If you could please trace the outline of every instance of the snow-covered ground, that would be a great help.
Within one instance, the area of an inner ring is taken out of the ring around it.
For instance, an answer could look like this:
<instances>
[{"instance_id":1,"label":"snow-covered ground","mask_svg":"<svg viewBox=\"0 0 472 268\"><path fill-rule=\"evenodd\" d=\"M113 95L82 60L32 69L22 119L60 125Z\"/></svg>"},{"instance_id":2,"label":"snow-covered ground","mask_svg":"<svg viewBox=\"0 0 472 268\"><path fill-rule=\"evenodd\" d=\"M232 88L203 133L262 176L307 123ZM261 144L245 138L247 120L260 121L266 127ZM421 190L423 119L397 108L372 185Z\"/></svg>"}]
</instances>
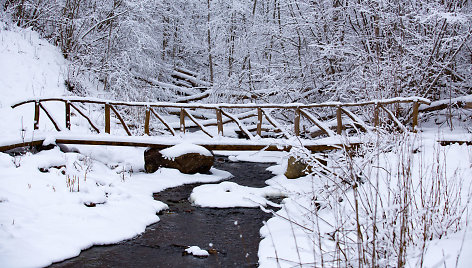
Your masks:
<instances>
[{"instance_id":1,"label":"snow-covered ground","mask_svg":"<svg viewBox=\"0 0 472 268\"><path fill-rule=\"evenodd\" d=\"M407 207L410 226L407 240L411 243L407 250L405 263L406 267L471 267L472 229L468 223L472 218L469 209L470 205L472 178L472 149L465 145L438 146L436 130L406 138L402 142L411 144L401 149L395 148L379 155L379 160L362 166L362 179L370 179L357 185L356 191L359 210L362 236L363 240L359 242L356 234L355 191L349 187L336 185L322 174L315 174L294 180L286 180L281 164L270 168L276 176L266 183L285 192L288 196L282 203L282 209L274 212L276 216L270 219L261 230L261 234L264 238L259 246L259 259L260 267L293 267L301 263L309 267L321 267L321 262L326 267L342 267L344 258L351 258L351 264L358 265L358 245L361 246L366 258L372 245L372 226L376 224L377 236L376 246L389 248L384 252L393 251L400 242L400 237L395 235L400 233L400 210L405 204L396 199L407 195L409 203ZM398 259L384 255L378 263L382 267L396 267ZM373 220L375 211L373 207L377 199L377 223ZM423 224L424 217L429 218L428 224ZM356 164L360 167L360 161L354 160ZM338 191L337 187L343 188L344 191ZM429 236L422 240L425 233Z\"/></svg>"},{"instance_id":2,"label":"snow-covered ground","mask_svg":"<svg viewBox=\"0 0 472 268\"><path fill-rule=\"evenodd\" d=\"M234 161L273 162L274 177L266 182L269 186L259 189L241 186L230 182L215 183L230 177L229 173L213 169L210 175L184 175L173 169L162 169L152 174L143 173L143 149L87 146L78 146L68 152L62 152L58 148L33 154L14 156L0 153L0 267L38 267L78 255L80 251L93 245L113 243L132 237L144 231L146 226L159 220L157 212L168 207L164 203L154 200L152 194L167 188L194 182L213 183L195 188L190 198L194 205L210 207L259 206L274 215L261 230L262 239L259 249L259 263L261 267L322 266L344 266L340 261L344 259L356 260L359 247L364 248L367 258L373 237L365 236L371 226L378 226L376 247L396 247L400 238L392 236L399 227L401 209L398 193L409 195L408 210L412 225L408 237L413 241L408 249L405 262L407 267L418 267L421 263L426 267L468 267L472 266L472 227L467 224L471 220L469 211L472 153L470 147L455 145L439 147L437 138L451 138L472 139L466 131L440 131L434 126L423 126L423 132L417 135L389 140L392 144L406 144L376 153L371 151L369 157L350 159L363 182L355 190L339 191L343 186L335 185L326 174L314 174L295 180L289 180L283 175L286 153L264 152L224 152ZM10 108L10 104L23 99L48 96L59 96L68 94L64 84L67 74L67 62L63 59L59 50L41 39L32 31L4 25L0 23L0 127L2 134L1 141L24 139L33 136L31 107ZM338 174L349 174L341 168L348 162L336 162L341 156L334 154L330 166ZM398 260L389 257L387 248L379 266L394 266ZM286 196L279 208L266 199L272 196ZM71 135L88 132L88 127L77 122ZM189 254L203 256L209 254L194 246L187 249ZM361 242L355 231L357 221L365 226ZM358 213L366 218L357 220L353 203L360 202ZM40 129L48 130L53 127L44 119ZM431 224L423 226L420 219L430 216ZM178 148L167 155L171 158L182 151ZM430 236L419 240L425 227ZM201 150L188 144L184 149ZM262 207L270 204L273 211ZM56 109L53 105L47 107L52 110Z\"/></svg>"},{"instance_id":3,"label":"snow-covered ground","mask_svg":"<svg viewBox=\"0 0 472 268\"><path fill-rule=\"evenodd\" d=\"M159 220L156 213L167 208L166 204L153 199L152 194L167 188L189 183L202 182L214 182L230 178L230 173L213 169L210 175L186 175L172 169L162 169L152 174L144 173L143 149L87 146L76 146L71 152L64 153L57 148L35 154L12 156L0 152L0 267L34 267L43 266L78 255L80 251L94 245L108 244L131 238L144 231L146 226ZM25 137L33 137L31 107L11 109L10 105L25 98L51 96L61 96L67 93L64 82L67 72L67 64L57 48L40 39L36 32L0 24L0 89L2 93L0 100L0 127L2 131L2 141L25 139ZM40 128L47 130L52 128L45 119ZM79 132L87 129L78 125ZM55 106L48 106L53 112ZM62 111L63 107L56 107Z\"/></svg>"},{"instance_id":4,"label":"snow-covered ground","mask_svg":"<svg viewBox=\"0 0 472 268\"><path fill-rule=\"evenodd\" d=\"M166 204L153 199L153 193L184 184L199 182L215 182L230 177L229 173L213 169L211 175L185 175L173 169L161 169L155 173L147 174L142 171L143 163L143 149L125 148L80 148L81 153L63 153L56 147L55 149L34 154L12 157L2 153L0 161L2 173L0 181L0 262L3 267L26 267L43 266L78 255L80 251L94 245L108 244L131 238L144 231L146 226L159 220L156 213L167 208Z\"/></svg>"}]
</instances>

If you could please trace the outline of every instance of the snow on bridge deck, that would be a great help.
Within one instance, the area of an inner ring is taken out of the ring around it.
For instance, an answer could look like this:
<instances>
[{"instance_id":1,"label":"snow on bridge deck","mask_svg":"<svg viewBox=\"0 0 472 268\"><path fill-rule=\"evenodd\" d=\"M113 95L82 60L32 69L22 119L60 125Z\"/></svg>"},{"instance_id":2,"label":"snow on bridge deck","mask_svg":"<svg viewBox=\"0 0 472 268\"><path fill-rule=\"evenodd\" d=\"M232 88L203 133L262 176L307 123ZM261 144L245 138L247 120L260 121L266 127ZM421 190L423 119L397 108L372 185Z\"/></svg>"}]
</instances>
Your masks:
<instances>
[{"instance_id":1,"label":"snow on bridge deck","mask_svg":"<svg viewBox=\"0 0 472 268\"><path fill-rule=\"evenodd\" d=\"M6 151L20 147L37 146L53 144L101 145L106 146L122 146L145 147L150 147L162 149L184 142L188 142L202 146L210 150L233 151L254 151L258 150L273 151L288 151L294 146L302 146L314 152L359 146L360 142L358 138L349 138L348 141L341 136L332 137L315 140L293 139L276 139L262 138L255 140L244 140L233 138L223 137L219 137L211 139L207 138L193 138L166 136L118 136L105 134L91 135L77 135L58 133L52 134L48 134L36 134L34 138L1 141L0 146L0 152Z\"/></svg>"}]
</instances>

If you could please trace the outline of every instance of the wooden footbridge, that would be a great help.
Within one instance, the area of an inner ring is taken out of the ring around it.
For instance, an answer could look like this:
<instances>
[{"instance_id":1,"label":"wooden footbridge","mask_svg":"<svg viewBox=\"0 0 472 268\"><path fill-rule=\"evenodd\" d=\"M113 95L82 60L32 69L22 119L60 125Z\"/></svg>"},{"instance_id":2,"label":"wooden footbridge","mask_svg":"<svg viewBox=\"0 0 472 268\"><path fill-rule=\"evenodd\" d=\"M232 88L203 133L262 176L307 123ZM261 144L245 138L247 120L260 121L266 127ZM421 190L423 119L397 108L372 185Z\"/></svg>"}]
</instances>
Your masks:
<instances>
[{"instance_id":1,"label":"wooden footbridge","mask_svg":"<svg viewBox=\"0 0 472 268\"><path fill-rule=\"evenodd\" d=\"M73 144L131 146L163 148L179 143L193 133L188 132L189 128L201 130L207 138L200 137L191 140L211 150L289 150L292 145L302 145L313 151L319 151L347 146L340 138L354 132L371 132L384 122L389 122L401 131L414 131L418 123L419 104L430 104L429 100L417 97L397 98L351 103L331 102L307 104L296 103L286 104L201 104L150 102L128 102L76 97L62 97L26 100L12 105L12 109L24 105L32 105L34 109L34 129L39 130L40 115L44 113L57 131L54 135L50 133L58 144ZM72 118L85 120L94 134L78 135L72 131L61 131L72 129ZM37 134L35 139L0 146L0 151L6 151L14 148L42 144L46 138ZM62 103L64 120L59 122L46 106L51 103ZM101 113L98 120L90 115L90 111L96 114ZM227 129L233 137L224 136ZM175 120L168 120L169 114L174 116ZM118 122L122 130L115 129ZM117 130L126 135L116 135ZM240 138L234 137L235 129ZM370 115L370 119L365 121L366 115ZM403 114L403 119L399 119L399 114ZM115 128L112 136L112 126ZM84 111L89 107L89 112Z\"/></svg>"}]
</instances>

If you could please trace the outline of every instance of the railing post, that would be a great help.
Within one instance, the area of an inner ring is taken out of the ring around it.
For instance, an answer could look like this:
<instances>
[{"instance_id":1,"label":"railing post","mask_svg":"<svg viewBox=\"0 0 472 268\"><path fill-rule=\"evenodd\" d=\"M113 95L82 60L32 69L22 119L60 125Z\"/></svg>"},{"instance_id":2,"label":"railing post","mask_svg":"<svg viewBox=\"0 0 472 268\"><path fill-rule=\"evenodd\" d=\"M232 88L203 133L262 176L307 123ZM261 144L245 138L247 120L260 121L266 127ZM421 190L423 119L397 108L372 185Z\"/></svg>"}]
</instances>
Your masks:
<instances>
[{"instance_id":1,"label":"railing post","mask_svg":"<svg viewBox=\"0 0 472 268\"><path fill-rule=\"evenodd\" d=\"M145 113L145 127L144 125L145 134L149 136L150 130L149 131L150 117L150 107L148 106L146 106Z\"/></svg>"},{"instance_id":2,"label":"railing post","mask_svg":"<svg viewBox=\"0 0 472 268\"><path fill-rule=\"evenodd\" d=\"M184 108L181 108L180 115L180 129L181 133L185 133L185 113Z\"/></svg>"},{"instance_id":3,"label":"railing post","mask_svg":"<svg viewBox=\"0 0 472 268\"><path fill-rule=\"evenodd\" d=\"M300 136L300 108L297 107L295 111L294 130L295 134L295 136Z\"/></svg>"},{"instance_id":4,"label":"railing post","mask_svg":"<svg viewBox=\"0 0 472 268\"><path fill-rule=\"evenodd\" d=\"M110 133L110 106L107 102L105 105L105 133L111 134Z\"/></svg>"},{"instance_id":5,"label":"railing post","mask_svg":"<svg viewBox=\"0 0 472 268\"><path fill-rule=\"evenodd\" d=\"M379 125L379 114L380 104L375 104L374 111L374 126L376 129Z\"/></svg>"},{"instance_id":6,"label":"railing post","mask_svg":"<svg viewBox=\"0 0 472 268\"><path fill-rule=\"evenodd\" d=\"M221 109L217 108L219 109L216 109L217 126L218 130L218 135L223 136L223 127L222 116Z\"/></svg>"},{"instance_id":7,"label":"railing post","mask_svg":"<svg viewBox=\"0 0 472 268\"><path fill-rule=\"evenodd\" d=\"M40 103L39 101L35 101L35 106L34 123L34 130L39 129L39 123L40 107Z\"/></svg>"},{"instance_id":8,"label":"railing post","mask_svg":"<svg viewBox=\"0 0 472 268\"><path fill-rule=\"evenodd\" d=\"M258 117L257 126L257 134L260 138L262 135L262 124L263 118L262 109L259 107L257 107L257 113Z\"/></svg>"},{"instance_id":9,"label":"railing post","mask_svg":"<svg viewBox=\"0 0 472 268\"><path fill-rule=\"evenodd\" d=\"M342 118L342 112L340 104L339 106L338 104L336 112L337 124L337 133L338 135L342 134L343 127Z\"/></svg>"},{"instance_id":10,"label":"railing post","mask_svg":"<svg viewBox=\"0 0 472 268\"><path fill-rule=\"evenodd\" d=\"M70 108L71 106L69 101L66 101L65 104L65 124L67 129L70 130L71 128L71 124L70 119L71 113Z\"/></svg>"},{"instance_id":11,"label":"railing post","mask_svg":"<svg viewBox=\"0 0 472 268\"><path fill-rule=\"evenodd\" d=\"M418 124L418 117L419 109L419 105L418 101L414 101L413 106L412 123L412 131L416 133L417 132L416 128Z\"/></svg>"}]
</instances>

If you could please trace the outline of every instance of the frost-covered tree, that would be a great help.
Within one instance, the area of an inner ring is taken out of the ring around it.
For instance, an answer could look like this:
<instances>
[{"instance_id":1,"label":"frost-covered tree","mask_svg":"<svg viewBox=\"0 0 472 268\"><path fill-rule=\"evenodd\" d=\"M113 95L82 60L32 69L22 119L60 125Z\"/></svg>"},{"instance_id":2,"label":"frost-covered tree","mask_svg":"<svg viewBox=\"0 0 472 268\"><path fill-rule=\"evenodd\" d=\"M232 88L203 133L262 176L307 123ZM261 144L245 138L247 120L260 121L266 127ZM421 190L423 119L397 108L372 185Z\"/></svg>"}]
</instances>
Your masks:
<instances>
[{"instance_id":1,"label":"frost-covered tree","mask_svg":"<svg viewBox=\"0 0 472 268\"><path fill-rule=\"evenodd\" d=\"M5 0L2 5L4 17L23 27L32 27L61 48L65 56L71 61L69 88L83 94L92 86L102 88L114 94L116 98L171 101L182 100L250 102L315 102L327 100L351 100L413 95L437 99L456 95L471 94L472 38L472 9L470 1L422 1L322 0L318 1L296 0L272 0L268 1L246 0L179 0L175 1L163 0ZM176 79L175 72L178 68L190 71L190 79L202 82L196 84L182 78Z\"/></svg>"}]
</instances>

